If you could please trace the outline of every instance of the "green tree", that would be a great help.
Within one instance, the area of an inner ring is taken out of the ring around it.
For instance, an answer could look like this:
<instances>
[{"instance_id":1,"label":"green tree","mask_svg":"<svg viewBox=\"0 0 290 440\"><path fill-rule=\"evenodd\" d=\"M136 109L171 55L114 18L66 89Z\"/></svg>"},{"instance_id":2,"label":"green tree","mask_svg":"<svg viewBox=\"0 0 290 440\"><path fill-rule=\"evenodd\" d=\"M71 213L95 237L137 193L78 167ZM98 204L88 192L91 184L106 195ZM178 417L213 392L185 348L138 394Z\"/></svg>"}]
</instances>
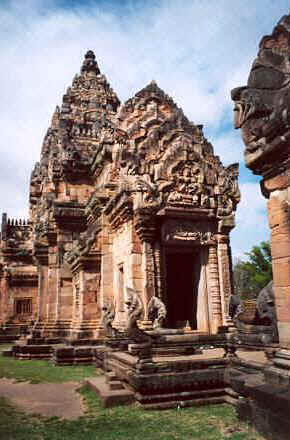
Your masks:
<instances>
[{"instance_id":1,"label":"green tree","mask_svg":"<svg viewBox=\"0 0 290 440\"><path fill-rule=\"evenodd\" d=\"M243 261L238 259L234 265L233 273L234 279L235 294L239 295L243 299L252 299L256 298L262 288L264 288L272 279L272 271L270 242L262 242L257 246L253 246L250 252L246 253L248 257L248 261Z\"/></svg>"}]
</instances>

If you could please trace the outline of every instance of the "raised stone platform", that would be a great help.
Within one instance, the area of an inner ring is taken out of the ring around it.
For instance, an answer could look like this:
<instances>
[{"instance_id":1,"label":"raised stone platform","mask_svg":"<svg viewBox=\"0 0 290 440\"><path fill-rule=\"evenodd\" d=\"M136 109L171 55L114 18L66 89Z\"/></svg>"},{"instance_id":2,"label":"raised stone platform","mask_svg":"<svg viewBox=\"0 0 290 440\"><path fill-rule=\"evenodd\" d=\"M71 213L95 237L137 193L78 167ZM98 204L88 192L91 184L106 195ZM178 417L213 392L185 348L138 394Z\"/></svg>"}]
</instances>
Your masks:
<instances>
[{"instance_id":1,"label":"raised stone platform","mask_svg":"<svg viewBox=\"0 0 290 440\"><path fill-rule=\"evenodd\" d=\"M232 387L232 380L244 374L254 378L258 375L262 376L262 372L267 363L267 359L263 352L245 351L240 350L237 357L224 357L225 349L205 349L202 354L172 356L168 355L155 356L140 363L140 357L129 352L125 353L116 351L106 353L104 365L108 370L105 374L105 378L99 378L88 383L91 388L96 390L103 402L104 406L110 406L130 403L134 401L139 402L144 409L162 409L221 403L229 403L236 406L241 394ZM128 402L124 396L128 395L124 390L131 393Z\"/></svg>"}]
</instances>

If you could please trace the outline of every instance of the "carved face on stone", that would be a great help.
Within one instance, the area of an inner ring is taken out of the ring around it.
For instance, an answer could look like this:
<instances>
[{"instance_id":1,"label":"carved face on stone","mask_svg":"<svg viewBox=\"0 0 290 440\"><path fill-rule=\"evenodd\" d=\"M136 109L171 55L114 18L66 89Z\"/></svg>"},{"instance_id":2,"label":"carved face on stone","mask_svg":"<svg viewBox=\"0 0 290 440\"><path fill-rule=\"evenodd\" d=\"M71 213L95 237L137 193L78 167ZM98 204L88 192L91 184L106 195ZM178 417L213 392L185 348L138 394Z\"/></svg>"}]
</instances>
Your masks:
<instances>
[{"instance_id":1,"label":"carved face on stone","mask_svg":"<svg viewBox=\"0 0 290 440\"><path fill-rule=\"evenodd\" d=\"M270 36L265 36L260 43L258 55L251 68L247 86L237 88L232 90L232 98L235 103L234 114L234 128L242 128L242 137L246 147L245 152L246 165L257 174L263 174L276 162L281 162L289 154L290 148L290 14L282 18Z\"/></svg>"}]
</instances>

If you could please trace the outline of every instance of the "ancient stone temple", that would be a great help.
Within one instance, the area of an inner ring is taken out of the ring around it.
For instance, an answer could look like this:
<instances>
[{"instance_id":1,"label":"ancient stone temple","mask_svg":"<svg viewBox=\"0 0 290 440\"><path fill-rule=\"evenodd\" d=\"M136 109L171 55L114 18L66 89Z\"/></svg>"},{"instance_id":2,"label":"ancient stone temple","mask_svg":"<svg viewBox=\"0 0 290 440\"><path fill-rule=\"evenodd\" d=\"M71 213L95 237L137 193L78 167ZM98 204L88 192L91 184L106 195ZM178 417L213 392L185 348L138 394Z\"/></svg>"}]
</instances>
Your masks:
<instances>
[{"instance_id":1,"label":"ancient stone temple","mask_svg":"<svg viewBox=\"0 0 290 440\"><path fill-rule=\"evenodd\" d=\"M152 329L152 321L148 308L151 298L158 298L165 307L163 326L174 329L185 329L202 334L216 334L220 328L229 324L228 300L232 292L229 234L234 225L234 216L239 197L237 164L224 167L203 134L202 126L191 123L172 100L153 81L122 105L99 68L93 52L89 51L85 56L80 75L76 75L63 97L62 105L56 109L43 143L40 160L32 171L30 185L30 211L28 221L11 220L4 214L2 218L0 271L0 322L6 326L16 326L22 323L31 324L46 337L96 338L102 335L101 312L108 303L115 308L114 327L120 329L127 327L126 297L129 288L138 292L145 311L139 322L140 329Z\"/></svg>"}]
</instances>

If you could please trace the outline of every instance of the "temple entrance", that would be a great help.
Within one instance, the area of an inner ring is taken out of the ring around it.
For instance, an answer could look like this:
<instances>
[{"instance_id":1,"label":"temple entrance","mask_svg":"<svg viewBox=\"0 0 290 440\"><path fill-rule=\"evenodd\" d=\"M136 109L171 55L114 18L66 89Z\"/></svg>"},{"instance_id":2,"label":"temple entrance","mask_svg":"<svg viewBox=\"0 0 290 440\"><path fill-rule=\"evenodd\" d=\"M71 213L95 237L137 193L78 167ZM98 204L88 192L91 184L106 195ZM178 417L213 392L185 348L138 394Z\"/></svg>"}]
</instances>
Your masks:
<instances>
[{"instance_id":1,"label":"temple entrance","mask_svg":"<svg viewBox=\"0 0 290 440\"><path fill-rule=\"evenodd\" d=\"M166 275L167 309L167 327L172 328L182 328L186 325L186 321L188 321L192 329L197 329L197 299L199 276L199 270L197 270L197 265L199 260L192 250L180 252L172 249L172 250L166 252Z\"/></svg>"}]
</instances>

